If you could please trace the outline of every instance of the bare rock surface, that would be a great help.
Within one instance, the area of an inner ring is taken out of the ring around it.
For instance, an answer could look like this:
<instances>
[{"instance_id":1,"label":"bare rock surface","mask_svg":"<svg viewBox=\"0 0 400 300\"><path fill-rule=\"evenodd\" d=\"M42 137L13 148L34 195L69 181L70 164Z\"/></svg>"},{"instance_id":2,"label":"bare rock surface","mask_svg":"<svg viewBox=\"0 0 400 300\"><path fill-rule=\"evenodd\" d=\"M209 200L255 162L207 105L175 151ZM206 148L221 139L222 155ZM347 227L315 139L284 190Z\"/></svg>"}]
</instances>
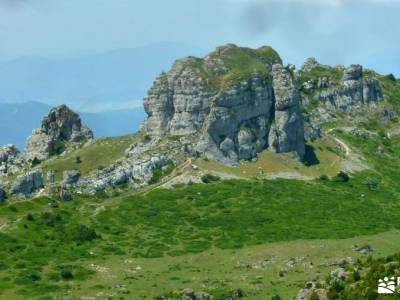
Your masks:
<instances>
[{"instance_id":1,"label":"bare rock surface","mask_svg":"<svg viewBox=\"0 0 400 300\"><path fill-rule=\"evenodd\" d=\"M9 144L0 148L0 174L13 174L18 172L19 171L24 167L25 163L24 159L21 156L20 152L16 147L15 145Z\"/></svg>"},{"instance_id":2,"label":"bare rock surface","mask_svg":"<svg viewBox=\"0 0 400 300\"><path fill-rule=\"evenodd\" d=\"M11 194L18 196L22 195L23 196L28 196L35 192L44 187L43 175L42 171L38 170L34 171L32 171L24 175L22 175L18 176L16 180L13 183L11 187Z\"/></svg>"},{"instance_id":3,"label":"bare rock surface","mask_svg":"<svg viewBox=\"0 0 400 300\"><path fill-rule=\"evenodd\" d=\"M56 152L62 150L63 143L70 142L79 142L84 140L93 138L93 134L91 130L82 124L79 115L74 112L65 105L61 105L52 109L46 117L42 120L40 128L33 130L32 135L28 138L25 153L25 161L34 161L35 159L41 161L46 159Z\"/></svg>"}]
</instances>

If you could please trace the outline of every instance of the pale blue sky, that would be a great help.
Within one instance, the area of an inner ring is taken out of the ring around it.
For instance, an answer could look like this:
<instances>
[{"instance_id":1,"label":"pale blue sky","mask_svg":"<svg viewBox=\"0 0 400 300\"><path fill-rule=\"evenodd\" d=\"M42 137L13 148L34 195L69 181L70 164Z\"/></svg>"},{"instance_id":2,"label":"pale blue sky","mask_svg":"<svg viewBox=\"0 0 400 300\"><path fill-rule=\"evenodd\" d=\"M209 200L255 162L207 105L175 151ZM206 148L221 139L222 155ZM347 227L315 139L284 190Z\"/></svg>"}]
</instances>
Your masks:
<instances>
[{"instance_id":1,"label":"pale blue sky","mask_svg":"<svg viewBox=\"0 0 400 300\"><path fill-rule=\"evenodd\" d=\"M384 73L393 72L400 76L400 0L142 0L0 0L0 59L7 59L25 55L56 56L68 56L95 51L99 52L117 48L134 47L161 41L170 41L186 43L208 49L229 42L252 47L267 44L271 45L278 50L286 63L294 63L298 65L307 57L314 56L324 63L339 64L361 63Z\"/></svg>"}]
</instances>

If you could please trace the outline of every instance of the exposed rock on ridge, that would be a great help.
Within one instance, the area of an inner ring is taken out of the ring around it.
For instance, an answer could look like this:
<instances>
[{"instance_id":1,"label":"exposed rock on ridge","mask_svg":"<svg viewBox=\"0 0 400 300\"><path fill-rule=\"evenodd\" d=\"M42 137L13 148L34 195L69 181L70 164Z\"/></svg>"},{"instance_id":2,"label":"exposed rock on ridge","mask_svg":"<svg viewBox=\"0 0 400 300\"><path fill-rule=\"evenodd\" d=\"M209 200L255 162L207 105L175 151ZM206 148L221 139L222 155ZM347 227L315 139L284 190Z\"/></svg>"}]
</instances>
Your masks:
<instances>
[{"instance_id":1,"label":"exposed rock on ridge","mask_svg":"<svg viewBox=\"0 0 400 300\"><path fill-rule=\"evenodd\" d=\"M301 101L301 97L299 92L296 88L289 72L280 65L274 65L273 70L273 82L275 94L275 110L274 123L269 134L269 144L272 151L277 152L286 152L295 151L301 159L305 153L304 136L304 130L303 119L300 106Z\"/></svg>"},{"instance_id":2,"label":"exposed rock on ridge","mask_svg":"<svg viewBox=\"0 0 400 300\"><path fill-rule=\"evenodd\" d=\"M41 161L50 157L54 152L59 150L60 145L66 142L78 142L87 139L93 138L93 134L91 130L82 124L79 115L72 111L65 104L52 109L46 117L42 120L40 128L34 130L28 139L25 154L25 159L28 161L32 161L36 159Z\"/></svg>"},{"instance_id":3,"label":"exposed rock on ridge","mask_svg":"<svg viewBox=\"0 0 400 300\"><path fill-rule=\"evenodd\" d=\"M44 187L44 184L42 171L36 170L38 171L32 171L24 175L21 175L17 177L17 178L12 185L11 189L11 193L14 195L18 195L27 196Z\"/></svg>"},{"instance_id":4,"label":"exposed rock on ridge","mask_svg":"<svg viewBox=\"0 0 400 300\"><path fill-rule=\"evenodd\" d=\"M13 174L19 171L24 165L25 164L23 159L20 155L20 151L14 145L10 144L8 145L4 145L6 146L0 148L0 175L3 174L3 175L8 174L8 175Z\"/></svg>"},{"instance_id":5,"label":"exposed rock on ridge","mask_svg":"<svg viewBox=\"0 0 400 300\"><path fill-rule=\"evenodd\" d=\"M272 48L264 47L254 50L229 44L218 48L204 59L190 58L177 61L170 72L159 76L143 102L149 117L144 127L149 135L156 138L167 136L180 136L192 141L193 147L188 152L199 153L209 158L227 164L235 164L240 160L249 160L255 158L259 152L267 148L271 125L275 123L274 131L269 140L274 143L270 150L277 152L296 152L301 159L304 153L304 140L301 129L295 128L302 125L300 110L300 96L295 89L288 72L282 67L280 57ZM275 87L279 93L279 97L275 97ZM270 71L274 64L275 73Z\"/></svg>"}]
</instances>

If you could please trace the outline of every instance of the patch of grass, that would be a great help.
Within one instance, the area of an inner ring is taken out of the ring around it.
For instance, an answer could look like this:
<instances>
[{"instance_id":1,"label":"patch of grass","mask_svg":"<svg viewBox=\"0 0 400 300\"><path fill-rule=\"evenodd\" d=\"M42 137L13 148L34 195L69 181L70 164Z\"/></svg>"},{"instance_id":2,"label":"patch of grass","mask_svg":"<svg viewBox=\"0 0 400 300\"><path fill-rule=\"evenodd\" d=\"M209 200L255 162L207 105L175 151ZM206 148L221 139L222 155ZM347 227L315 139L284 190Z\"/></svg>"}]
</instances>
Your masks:
<instances>
[{"instance_id":1,"label":"patch of grass","mask_svg":"<svg viewBox=\"0 0 400 300\"><path fill-rule=\"evenodd\" d=\"M303 84L308 81L313 80L317 80L322 77L327 77L333 85L339 85L343 77L343 71L340 69L332 67L324 66L316 66L309 71L307 72L302 72L299 77L297 83L300 90L304 92L303 88Z\"/></svg>"},{"instance_id":2,"label":"patch of grass","mask_svg":"<svg viewBox=\"0 0 400 300\"><path fill-rule=\"evenodd\" d=\"M278 53L272 48L268 46L265 46L257 49L253 49L242 47L233 47L225 50L223 54L214 52L209 56L213 59L221 59L227 70L222 73L214 74L213 71L206 66L203 59L197 58L193 58L189 66L198 70L199 74L202 78L207 80L211 88L218 91L222 91L232 84L234 84L241 80L246 80L251 77L252 74L256 73L268 77L268 72L267 65L275 63L283 63Z\"/></svg>"},{"instance_id":3,"label":"patch of grass","mask_svg":"<svg viewBox=\"0 0 400 300\"><path fill-rule=\"evenodd\" d=\"M80 149L70 152L65 157L58 157L55 159L51 159L38 166L46 172L49 170L54 170L56 180L61 180L63 171L68 170L79 170L83 176L93 171L97 170L102 166L108 165L123 157L125 150L138 139L138 134L135 135L131 135L119 137L104 138L100 138Z\"/></svg>"}]
</instances>

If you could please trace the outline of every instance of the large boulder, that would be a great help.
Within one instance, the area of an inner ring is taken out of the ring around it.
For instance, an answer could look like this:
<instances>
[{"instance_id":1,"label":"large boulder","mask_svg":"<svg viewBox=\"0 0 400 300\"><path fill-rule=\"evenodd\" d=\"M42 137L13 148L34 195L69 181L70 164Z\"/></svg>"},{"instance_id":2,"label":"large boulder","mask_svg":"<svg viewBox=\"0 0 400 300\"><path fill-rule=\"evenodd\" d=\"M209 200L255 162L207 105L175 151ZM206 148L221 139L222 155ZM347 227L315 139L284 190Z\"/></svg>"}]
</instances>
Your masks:
<instances>
[{"instance_id":1,"label":"large boulder","mask_svg":"<svg viewBox=\"0 0 400 300\"><path fill-rule=\"evenodd\" d=\"M81 173L77 170L69 170L63 172L63 184L68 185L75 184L79 181Z\"/></svg>"},{"instance_id":2,"label":"large boulder","mask_svg":"<svg viewBox=\"0 0 400 300\"><path fill-rule=\"evenodd\" d=\"M0 174L12 174L18 172L24 165L24 159L21 157L20 152L16 147L15 145L9 144L0 148Z\"/></svg>"},{"instance_id":3,"label":"large boulder","mask_svg":"<svg viewBox=\"0 0 400 300\"><path fill-rule=\"evenodd\" d=\"M79 142L84 140L93 138L93 134L91 130L82 124L79 115L74 112L65 105L61 105L52 109L46 117L42 120L40 128L34 130L29 138L28 137L25 153L25 159L28 161L32 161L37 160L41 161L46 159L53 154L60 154L63 150L64 143L69 142Z\"/></svg>"},{"instance_id":4,"label":"large boulder","mask_svg":"<svg viewBox=\"0 0 400 300\"><path fill-rule=\"evenodd\" d=\"M16 195L28 196L38 190L44 187L43 175L42 171L38 170L34 171L32 171L24 175L22 175L18 176L16 180L13 183L11 189L11 194Z\"/></svg>"}]
</instances>

